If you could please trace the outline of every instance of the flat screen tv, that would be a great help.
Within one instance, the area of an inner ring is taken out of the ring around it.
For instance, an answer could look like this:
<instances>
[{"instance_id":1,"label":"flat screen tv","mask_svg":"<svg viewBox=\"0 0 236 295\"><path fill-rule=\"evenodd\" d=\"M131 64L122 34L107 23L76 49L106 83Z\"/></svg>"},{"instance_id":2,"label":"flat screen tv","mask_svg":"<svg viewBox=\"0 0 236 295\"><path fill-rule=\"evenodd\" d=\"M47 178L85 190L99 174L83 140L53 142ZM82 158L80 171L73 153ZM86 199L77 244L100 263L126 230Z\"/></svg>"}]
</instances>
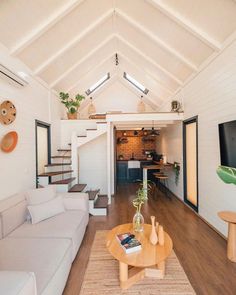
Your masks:
<instances>
[{"instance_id":1,"label":"flat screen tv","mask_svg":"<svg viewBox=\"0 0 236 295\"><path fill-rule=\"evenodd\" d=\"M230 167L236 168L236 120L234 121L227 122L225 123L219 124L219 131L220 147L221 165L225 166Z\"/></svg>"}]
</instances>

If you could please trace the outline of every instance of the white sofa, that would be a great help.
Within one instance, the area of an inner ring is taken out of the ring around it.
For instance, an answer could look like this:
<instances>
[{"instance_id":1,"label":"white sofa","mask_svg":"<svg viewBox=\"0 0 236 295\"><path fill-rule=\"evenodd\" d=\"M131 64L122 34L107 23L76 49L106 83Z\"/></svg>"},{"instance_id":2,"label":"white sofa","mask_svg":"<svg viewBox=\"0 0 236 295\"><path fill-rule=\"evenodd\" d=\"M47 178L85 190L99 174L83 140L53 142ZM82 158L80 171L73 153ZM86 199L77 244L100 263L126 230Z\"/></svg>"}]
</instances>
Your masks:
<instances>
[{"instance_id":1,"label":"white sofa","mask_svg":"<svg viewBox=\"0 0 236 295\"><path fill-rule=\"evenodd\" d=\"M89 217L88 208L88 195L83 193L78 193L70 194L64 193L62 194L65 211L53 217L47 219L36 224L32 224L26 220L27 216L27 202L25 193L21 193L13 196L0 202L0 294L9 295L61 295L65 286L70 271L71 265L76 255L82 241L88 222Z\"/></svg>"}]
</instances>

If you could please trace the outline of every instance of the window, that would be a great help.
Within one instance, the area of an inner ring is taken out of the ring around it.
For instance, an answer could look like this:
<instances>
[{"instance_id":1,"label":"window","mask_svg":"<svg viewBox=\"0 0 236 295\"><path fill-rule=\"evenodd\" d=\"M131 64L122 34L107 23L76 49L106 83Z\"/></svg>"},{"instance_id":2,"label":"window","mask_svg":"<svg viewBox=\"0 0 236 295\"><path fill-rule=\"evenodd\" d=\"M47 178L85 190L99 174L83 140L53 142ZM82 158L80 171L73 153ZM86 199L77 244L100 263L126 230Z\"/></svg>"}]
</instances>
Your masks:
<instances>
[{"instance_id":1,"label":"window","mask_svg":"<svg viewBox=\"0 0 236 295\"><path fill-rule=\"evenodd\" d=\"M124 75L123 77L135 87L145 94L146 94L150 91L146 88L140 83L128 74L125 72L124 71Z\"/></svg>"},{"instance_id":2,"label":"window","mask_svg":"<svg viewBox=\"0 0 236 295\"><path fill-rule=\"evenodd\" d=\"M85 92L87 96L88 95L89 95L102 86L110 77L110 73L107 73L107 74L94 84Z\"/></svg>"}]
</instances>

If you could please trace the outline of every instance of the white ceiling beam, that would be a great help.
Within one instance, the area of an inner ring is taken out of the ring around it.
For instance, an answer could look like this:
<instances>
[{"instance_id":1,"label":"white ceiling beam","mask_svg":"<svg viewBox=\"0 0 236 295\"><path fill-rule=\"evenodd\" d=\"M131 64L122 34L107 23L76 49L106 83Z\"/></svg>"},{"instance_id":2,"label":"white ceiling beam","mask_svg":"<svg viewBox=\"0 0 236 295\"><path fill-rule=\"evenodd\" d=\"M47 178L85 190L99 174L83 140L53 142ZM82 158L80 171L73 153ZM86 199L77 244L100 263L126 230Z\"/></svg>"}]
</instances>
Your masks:
<instances>
[{"instance_id":1,"label":"white ceiling beam","mask_svg":"<svg viewBox=\"0 0 236 295\"><path fill-rule=\"evenodd\" d=\"M55 24L68 14L76 7L84 1L85 0L67 0L63 6L52 14L49 18L42 23L36 28L26 36L10 50L10 54L15 56L19 54L21 52L35 40L38 38Z\"/></svg>"},{"instance_id":2,"label":"white ceiling beam","mask_svg":"<svg viewBox=\"0 0 236 295\"><path fill-rule=\"evenodd\" d=\"M182 121L184 118L184 114L182 113L170 112L148 113L148 112L144 114L142 113L132 113L112 114L107 114L106 120L108 121L106 122L117 122L128 121L126 122L133 121L137 122L140 121L144 122L147 121L153 121L151 120L158 121L167 121L171 120L176 121Z\"/></svg>"},{"instance_id":3,"label":"white ceiling beam","mask_svg":"<svg viewBox=\"0 0 236 295\"><path fill-rule=\"evenodd\" d=\"M175 123L173 120L168 121L164 121L158 120L160 121L154 120L156 121L152 120L151 121L137 122L136 121L132 122L128 122L128 123L124 121L123 122L119 122L118 124L119 126L123 126L137 124L139 126L143 125L148 126L149 124L149 126L154 124L155 126L159 125L163 126L164 125L171 125Z\"/></svg>"},{"instance_id":4,"label":"white ceiling beam","mask_svg":"<svg viewBox=\"0 0 236 295\"><path fill-rule=\"evenodd\" d=\"M137 22L130 17L121 10L120 9L116 9L117 14L123 19L130 25L137 29L141 32L146 35L152 40L159 46L163 49L167 51L176 57L179 61L183 63L192 70L195 71L198 69L194 62L186 58L181 54L173 48L166 43L161 40L157 35L155 35L145 28L142 24Z\"/></svg>"},{"instance_id":5,"label":"white ceiling beam","mask_svg":"<svg viewBox=\"0 0 236 295\"><path fill-rule=\"evenodd\" d=\"M86 55L80 60L75 63L75 64L62 74L55 80L50 84L50 88L51 86L52 88L57 84L69 74L77 67L83 62L88 59L91 55L95 54L95 52L101 48L113 38L115 37L112 35L111 35L102 42L98 45L98 46L94 48Z\"/></svg>"},{"instance_id":6,"label":"white ceiling beam","mask_svg":"<svg viewBox=\"0 0 236 295\"><path fill-rule=\"evenodd\" d=\"M183 85L183 81L182 81L177 77L171 73L167 70L157 63L152 59L145 54L122 37L121 35L117 34L117 38L127 45L129 47L140 55L146 60L148 60L148 61L159 69L176 82L181 86Z\"/></svg>"},{"instance_id":7,"label":"white ceiling beam","mask_svg":"<svg viewBox=\"0 0 236 295\"><path fill-rule=\"evenodd\" d=\"M36 75L40 73L46 69L51 63L68 50L88 34L92 31L98 26L105 22L106 20L112 16L113 12L111 9L106 12L94 22L87 26L86 30L85 30L78 35L69 42L64 46L61 48L46 60L46 61L36 68L34 72Z\"/></svg>"},{"instance_id":8,"label":"white ceiling beam","mask_svg":"<svg viewBox=\"0 0 236 295\"><path fill-rule=\"evenodd\" d=\"M188 20L182 16L176 11L175 11L165 4L164 1L158 0L145 0L148 2L161 11L161 12L174 21L179 25L185 29L204 43L209 47L217 51L221 50L221 44L210 36L205 32L204 32L198 27L194 25Z\"/></svg>"}]
</instances>

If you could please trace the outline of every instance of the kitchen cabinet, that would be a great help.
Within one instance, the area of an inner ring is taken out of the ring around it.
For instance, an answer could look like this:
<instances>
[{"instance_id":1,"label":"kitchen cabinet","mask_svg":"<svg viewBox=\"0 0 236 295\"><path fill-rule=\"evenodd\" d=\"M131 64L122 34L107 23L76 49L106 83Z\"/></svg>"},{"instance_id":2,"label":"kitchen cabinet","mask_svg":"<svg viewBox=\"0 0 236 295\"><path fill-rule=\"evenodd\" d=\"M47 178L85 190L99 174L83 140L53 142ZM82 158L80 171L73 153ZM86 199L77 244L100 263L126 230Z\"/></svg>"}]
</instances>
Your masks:
<instances>
[{"instance_id":1,"label":"kitchen cabinet","mask_svg":"<svg viewBox=\"0 0 236 295\"><path fill-rule=\"evenodd\" d=\"M117 182L119 183L123 183L127 182L128 174L128 162L126 161L117 161Z\"/></svg>"}]
</instances>

